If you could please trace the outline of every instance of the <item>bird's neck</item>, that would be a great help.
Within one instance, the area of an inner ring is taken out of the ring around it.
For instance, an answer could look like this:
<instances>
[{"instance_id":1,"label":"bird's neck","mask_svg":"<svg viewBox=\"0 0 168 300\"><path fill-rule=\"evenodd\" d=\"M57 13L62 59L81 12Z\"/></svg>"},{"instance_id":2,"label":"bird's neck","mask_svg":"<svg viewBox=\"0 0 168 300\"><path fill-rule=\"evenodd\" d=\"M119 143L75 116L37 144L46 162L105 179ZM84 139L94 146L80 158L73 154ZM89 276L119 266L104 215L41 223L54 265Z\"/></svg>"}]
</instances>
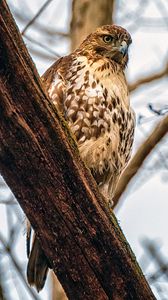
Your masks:
<instances>
[{"instance_id":1,"label":"bird's neck","mask_svg":"<svg viewBox=\"0 0 168 300\"><path fill-rule=\"evenodd\" d=\"M75 55L75 60L77 60L79 65L81 65L82 68L89 68L90 72L94 74L99 73L99 76L102 77L108 77L110 73L113 74L117 75L124 76L124 71L121 65L117 63L109 58L103 57L99 55L92 56L90 55L83 55L83 53L79 53L76 57Z\"/></svg>"}]
</instances>

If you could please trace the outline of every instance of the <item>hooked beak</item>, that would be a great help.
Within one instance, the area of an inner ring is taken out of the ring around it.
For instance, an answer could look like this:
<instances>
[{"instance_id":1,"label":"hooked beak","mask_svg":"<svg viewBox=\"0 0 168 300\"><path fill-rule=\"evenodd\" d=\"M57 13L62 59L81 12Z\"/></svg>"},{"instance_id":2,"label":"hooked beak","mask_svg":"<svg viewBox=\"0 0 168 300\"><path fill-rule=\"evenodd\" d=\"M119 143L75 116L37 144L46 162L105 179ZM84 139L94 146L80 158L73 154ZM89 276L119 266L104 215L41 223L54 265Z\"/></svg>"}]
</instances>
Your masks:
<instances>
[{"instance_id":1,"label":"hooked beak","mask_svg":"<svg viewBox=\"0 0 168 300\"><path fill-rule=\"evenodd\" d=\"M119 49L119 53L120 51L123 55L124 56L127 54L128 50L128 46L126 42L125 41L121 41L123 42L121 43Z\"/></svg>"}]
</instances>

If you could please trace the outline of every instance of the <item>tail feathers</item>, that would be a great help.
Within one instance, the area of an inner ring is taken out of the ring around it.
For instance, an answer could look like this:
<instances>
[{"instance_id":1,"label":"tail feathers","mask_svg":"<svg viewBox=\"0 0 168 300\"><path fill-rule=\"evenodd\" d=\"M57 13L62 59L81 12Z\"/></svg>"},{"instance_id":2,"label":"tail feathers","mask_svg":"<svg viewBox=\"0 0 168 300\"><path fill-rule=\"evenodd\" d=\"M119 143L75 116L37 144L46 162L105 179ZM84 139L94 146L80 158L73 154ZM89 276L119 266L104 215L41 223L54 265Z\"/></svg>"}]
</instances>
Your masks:
<instances>
[{"instance_id":1,"label":"tail feathers","mask_svg":"<svg viewBox=\"0 0 168 300\"><path fill-rule=\"evenodd\" d=\"M27 277L28 283L32 286L34 285L36 288L38 292L42 289L45 283L47 274L48 272L48 267L49 267L47 259L35 235L34 239L31 252L30 255L27 268Z\"/></svg>"}]
</instances>

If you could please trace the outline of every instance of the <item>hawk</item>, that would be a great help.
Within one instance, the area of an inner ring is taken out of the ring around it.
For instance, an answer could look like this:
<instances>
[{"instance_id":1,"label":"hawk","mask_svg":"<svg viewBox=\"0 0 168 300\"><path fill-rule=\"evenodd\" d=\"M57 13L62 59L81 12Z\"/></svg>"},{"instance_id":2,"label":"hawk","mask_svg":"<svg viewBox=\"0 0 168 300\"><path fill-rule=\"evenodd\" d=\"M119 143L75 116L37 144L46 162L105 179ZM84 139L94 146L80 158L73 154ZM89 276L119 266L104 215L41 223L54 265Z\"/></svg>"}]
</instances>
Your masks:
<instances>
[{"instance_id":1,"label":"hawk","mask_svg":"<svg viewBox=\"0 0 168 300\"><path fill-rule=\"evenodd\" d=\"M134 113L130 106L129 94L124 72L128 62L128 48L132 41L130 35L124 28L114 25L106 25L99 28L88 36L76 50L69 55L58 59L46 72L42 78L45 89L51 100L67 121L69 126L75 137L78 144L80 154L82 158L91 171L101 193L107 202L111 201L114 193L117 182L122 171L125 167L129 160L133 141L135 121ZM44 285L49 265L36 237L35 236L33 243L31 252L29 258L27 273L28 281L30 285L35 285L38 291L42 289Z\"/></svg>"}]
</instances>

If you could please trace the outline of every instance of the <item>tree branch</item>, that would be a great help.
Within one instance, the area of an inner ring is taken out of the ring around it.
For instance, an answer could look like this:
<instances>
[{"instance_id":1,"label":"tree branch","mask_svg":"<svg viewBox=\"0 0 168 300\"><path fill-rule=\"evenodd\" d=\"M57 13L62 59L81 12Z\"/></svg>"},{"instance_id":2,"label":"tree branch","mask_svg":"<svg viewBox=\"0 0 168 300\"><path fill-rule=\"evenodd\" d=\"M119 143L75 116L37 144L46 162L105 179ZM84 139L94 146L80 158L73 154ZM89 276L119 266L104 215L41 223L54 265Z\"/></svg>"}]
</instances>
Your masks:
<instances>
[{"instance_id":1,"label":"tree branch","mask_svg":"<svg viewBox=\"0 0 168 300\"><path fill-rule=\"evenodd\" d=\"M5 294L4 288L2 284L2 279L3 277L1 273L0 274L0 299L3 300L8 300Z\"/></svg>"},{"instance_id":2,"label":"tree branch","mask_svg":"<svg viewBox=\"0 0 168 300\"><path fill-rule=\"evenodd\" d=\"M117 205L120 198L123 193L126 189L128 185L137 172L138 172L144 161L153 149L167 133L168 131L168 115L163 119L162 119L142 145L139 147L136 153L126 169L125 170L122 175L117 186L117 187L113 201L114 201L114 207Z\"/></svg>"},{"instance_id":3,"label":"tree branch","mask_svg":"<svg viewBox=\"0 0 168 300\"><path fill-rule=\"evenodd\" d=\"M132 92L134 91L142 85L150 83L155 80L161 79L162 77L167 76L168 76L168 62L166 62L165 67L160 71L156 72L156 73L149 76L144 77L139 79L134 83L129 85L129 91Z\"/></svg>"},{"instance_id":4,"label":"tree branch","mask_svg":"<svg viewBox=\"0 0 168 300\"><path fill-rule=\"evenodd\" d=\"M11 251L11 249L9 245L7 243L2 235L0 233L0 243L3 245L4 249L9 256L12 262L20 277L29 294L31 295L34 300L40 300L40 299L36 294L29 286L21 269L18 262L17 261L15 257Z\"/></svg>"},{"instance_id":5,"label":"tree branch","mask_svg":"<svg viewBox=\"0 0 168 300\"><path fill-rule=\"evenodd\" d=\"M0 169L4 178L9 185L32 225L51 266L64 288L69 299L101 300L146 299L150 300L155 298L138 265L123 235L113 214L110 216L98 191L94 180L80 159L76 145L71 136L65 122L57 112L54 106L47 98L43 90L39 77L28 53L17 30L5 0L1 0L0 5L0 95Z\"/></svg>"},{"instance_id":6,"label":"tree branch","mask_svg":"<svg viewBox=\"0 0 168 300\"><path fill-rule=\"evenodd\" d=\"M57 57L57 60L60 56L60 55L50 48L44 44L40 42L39 42L36 40L26 35L24 35L24 39L25 38L31 42L32 43L38 46L49 53L51 56L52 54L52 56L55 60Z\"/></svg>"},{"instance_id":7,"label":"tree branch","mask_svg":"<svg viewBox=\"0 0 168 300\"><path fill-rule=\"evenodd\" d=\"M54 36L53 39L56 36L64 38L69 38L70 36L70 34L68 33L59 31L54 28L50 27L52 26L47 26L39 22L36 22L36 25L34 29L39 30L41 34L43 34L49 36ZM14 12L15 19L16 19L20 22L25 24L25 23L29 22L30 18L27 14L23 13L23 11L18 10L15 8L13 8Z\"/></svg>"},{"instance_id":8,"label":"tree branch","mask_svg":"<svg viewBox=\"0 0 168 300\"><path fill-rule=\"evenodd\" d=\"M47 0L42 6L32 19L31 19L25 27L22 32L22 35L24 35L27 30L36 20L42 13L52 1L53 0Z\"/></svg>"}]
</instances>

